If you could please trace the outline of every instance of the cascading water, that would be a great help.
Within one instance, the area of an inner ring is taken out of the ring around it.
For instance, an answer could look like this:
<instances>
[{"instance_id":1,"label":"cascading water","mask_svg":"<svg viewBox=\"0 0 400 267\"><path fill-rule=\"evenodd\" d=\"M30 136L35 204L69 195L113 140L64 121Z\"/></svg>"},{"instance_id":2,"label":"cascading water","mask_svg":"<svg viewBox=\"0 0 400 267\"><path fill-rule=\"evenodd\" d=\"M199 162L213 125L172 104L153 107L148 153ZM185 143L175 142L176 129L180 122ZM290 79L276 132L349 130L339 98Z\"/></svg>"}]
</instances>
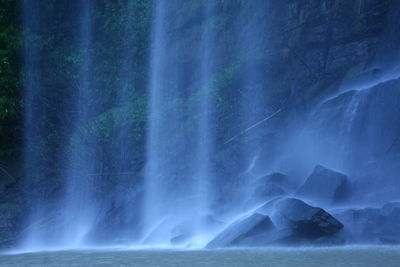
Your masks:
<instances>
[{"instance_id":1,"label":"cascading water","mask_svg":"<svg viewBox=\"0 0 400 267\"><path fill-rule=\"evenodd\" d=\"M67 125L68 132L64 132L59 138L65 138L65 150L58 152L52 151L49 145L40 141L50 135L51 132L57 129L45 128L36 122L57 117L45 103L45 96L51 95L52 88L47 87L43 84L38 83L43 76L39 57L43 57L43 52L38 48L33 48L29 45L30 39L35 34L39 34L40 16L46 18L46 14L40 14L35 10L40 8L39 4L34 1L24 1L23 6L27 10L24 16L26 34L25 61L25 95L26 111L25 121L27 146L26 157L26 172L30 173L35 169L45 170L49 169L50 163L36 162L41 153L48 153L46 157L53 158L55 165L60 158L60 173L53 174L52 180L62 178L63 189L59 191L59 198L50 203L48 201L49 196L56 196L54 192L47 192L43 189L40 197L35 196L37 204L33 207L29 220L30 224L24 232L25 238L24 243L27 248L44 248L49 246L60 247L73 247L81 245L84 237L90 229L95 217L95 202L93 198L93 189L96 167L96 156L92 154L78 142L82 138L92 112L89 103L92 76L91 69L93 68L91 55L92 45L92 11L93 7L90 1L82 1L75 3L72 7L78 8L80 17L77 48L80 60L78 69L79 79L70 90L75 96L76 102L66 107L67 111L73 110L71 117L72 123ZM28 187L41 182L26 174L29 178ZM94 140L85 140L90 143ZM58 153L59 158L53 154Z\"/></svg>"},{"instance_id":2,"label":"cascading water","mask_svg":"<svg viewBox=\"0 0 400 267\"><path fill-rule=\"evenodd\" d=\"M220 232L233 226L235 234L245 230L231 245L245 235L255 233L241 222L253 223L262 218L262 227L283 227L275 216L275 198L302 197L297 191L312 169L327 171L319 164L348 174L349 187L355 196L343 198L353 204L385 203L396 198L399 189L390 190L399 169L397 149L399 137L397 97L398 65L375 79L360 78L348 83L363 91L351 91L352 87L334 85L336 95L328 99L314 95L321 84L313 79L330 79L329 73L320 74L312 64L307 64L307 52L294 40L287 49L276 48L282 45L272 37L278 30L290 35L299 26L277 30L273 28L277 14L284 11L303 19L294 8L261 0L247 1L198 1L164 0L148 2L122 0L117 3L77 0L65 20L76 20L76 29L69 29L59 38L68 54L63 63L69 67L65 98L55 117L42 98L51 94L53 83L45 84L43 57L47 50L24 44L25 137L25 154L27 187L41 187L40 171L50 169L43 177L43 187L52 189L34 194L27 226L23 234L26 248L76 248L88 245L118 245L203 247ZM48 37L42 21L45 17L35 5L35 1L24 1L24 24L26 41L40 33ZM290 79L296 75L279 65L282 59L285 64L297 64L297 68L312 75L296 84ZM148 30L141 18L147 16L152 28L149 42L145 37ZM279 82L280 72L288 71L286 83ZM53 165L38 160L40 154L53 161ZM329 209L333 203L329 201L314 204ZM378 194L367 192L381 184L383 188ZM316 57L319 65L319 52L310 55ZM110 37L117 39L108 47ZM40 124L42 120L48 122L50 126ZM268 202L267 209L258 209ZM266 215L271 216L271 221L264 220ZM268 124L276 117L279 122ZM374 178L386 176L377 182Z\"/></svg>"},{"instance_id":3,"label":"cascading water","mask_svg":"<svg viewBox=\"0 0 400 267\"><path fill-rule=\"evenodd\" d=\"M152 225L146 229L149 232L145 234L145 238L152 233L154 227L157 227L157 224L162 223L165 209L170 207L160 207L165 204L165 197L162 193L163 185L159 177L161 176L160 170L165 170L162 165L162 143L160 134L162 129L167 129L162 123L161 118L162 114L161 110L164 106L160 88L164 81L166 68L162 68L165 64L167 54L165 30L165 25L164 21L166 16L167 8L165 1L161 1L156 7L154 16L152 40L153 46L150 67L151 68L150 95L151 103L149 108L150 112L149 119L149 134L147 148L147 158L151 159L151 163L146 168L146 175L145 185L147 190L144 205L144 221L147 226Z\"/></svg>"},{"instance_id":4,"label":"cascading water","mask_svg":"<svg viewBox=\"0 0 400 267\"><path fill-rule=\"evenodd\" d=\"M92 23L92 14L94 7L90 1L82 1L80 8L81 16L79 38L79 42L78 46L81 60L79 70L80 77L77 86L77 91L76 114L74 120L73 136L71 140L71 150L68 154L65 170L65 176L64 180L66 184L65 199L63 206L65 210L62 215L64 222L64 226L62 232L62 244L69 247L79 246L90 229L96 214L95 209L95 200L93 194L93 190L95 182L96 164L98 161L94 155L87 151L85 151L86 147L75 143L76 139L82 137L83 133L79 132L87 126L90 116L90 91L92 84L92 71L93 67L92 48L93 44ZM86 141L90 143L94 141L90 140Z\"/></svg>"},{"instance_id":5,"label":"cascading water","mask_svg":"<svg viewBox=\"0 0 400 267\"><path fill-rule=\"evenodd\" d=\"M178 40L179 35L166 35L172 26L175 7L180 1L172 2L167 5L163 0L156 3L153 33L153 44L151 60L150 95L148 149L146 177L146 192L144 214L145 222L148 226L143 240L144 244L168 245L171 238L180 237L187 239L197 236L205 231L204 221L207 217L212 199L212 172L210 164L210 155L212 147L212 136L210 126L210 122L212 110L211 89L212 56L211 51L212 40L211 31L212 23L209 4L205 4L204 19L200 32L201 40L198 45L199 57L197 65L191 67L199 69L199 81L193 90L186 88L184 83L185 69L179 57L180 50ZM188 97L194 102L193 107L185 111L179 106L184 97ZM191 122L185 117L185 113L188 118L194 120Z\"/></svg>"},{"instance_id":6,"label":"cascading water","mask_svg":"<svg viewBox=\"0 0 400 267\"><path fill-rule=\"evenodd\" d=\"M240 79L240 112L238 124L245 134L237 138L242 139L248 144L242 147L241 159L246 167L246 171L243 175L244 179L244 190L241 194L244 199L242 200L245 205L244 209L248 208L248 200L254 198L254 185L255 179L260 177L265 174L262 167L260 171L258 159L262 148L263 125L260 122L274 112L272 108L268 107L266 94L267 96L268 86L263 79L263 75L262 64L269 59L260 57L263 52L268 49L268 35L269 29L265 17L266 15L264 10L268 10L268 3L261 1L253 1L240 10L237 21L237 38L236 42L237 48L237 56L242 63L243 67L242 73Z\"/></svg>"},{"instance_id":7,"label":"cascading water","mask_svg":"<svg viewBox=\"0 0 400 267\"><path fill-rule=\"evenodd\" d=\"M24 170L26 174L41 164L38 160L39 149L33 145L38 144L41 137L46 129L41 125L35 124L36 121L44 115L45 111L37 105L39 96L41 95L43 89L40 85L40 80L37 78L40 77L39 61L40 55L37 48L25 43L23 48L24 52L23 58L24 84L24 100L25 104L24 111L24 151L24 162L25 166ZM24 37L26 40L29 35L40 30L41 24L38 8L32 1L25 1L23 5L23 15ZM46 211L43 205L43 199L35 199L33 206L33 211L30 215L29 220L36 223L31 226L27 235L27 246L34 246L40 236L42 231L39 219L46 215ZM37 177L31 177L26 183L26 188L29 188L35 184L35 182L39 182Z\"/></svg>"},{"instance_id":8,"label":"cascading water","mask_svg":"<svg viewBox=\"0 0 400 267\"><path fill-rule=\"evenodd\" d=\"M209 3L205 3L203 10L203 22L201 26L201 41L199 54L200 56L200 76L198 88L199 102L194 112L198 115L195 145L196 153L194 176L195 183L197 187L198 195L196 202L197 213L195 234L200 236L209 234L210 226L206 219L212 217L211 207L212 203L215 199L215 193L213 188L215 187L215 172L212 168L211 161L211 156L213 153L214 141L212 116L214 112L214 103L212 93L212 75L215 58L212 52L213 43L215 40L214 32L212 30L214 21L212 16L213 10L213 6ZM205 245L206 240L200 238L197 245Z\"/></svg>"}]
</instances>

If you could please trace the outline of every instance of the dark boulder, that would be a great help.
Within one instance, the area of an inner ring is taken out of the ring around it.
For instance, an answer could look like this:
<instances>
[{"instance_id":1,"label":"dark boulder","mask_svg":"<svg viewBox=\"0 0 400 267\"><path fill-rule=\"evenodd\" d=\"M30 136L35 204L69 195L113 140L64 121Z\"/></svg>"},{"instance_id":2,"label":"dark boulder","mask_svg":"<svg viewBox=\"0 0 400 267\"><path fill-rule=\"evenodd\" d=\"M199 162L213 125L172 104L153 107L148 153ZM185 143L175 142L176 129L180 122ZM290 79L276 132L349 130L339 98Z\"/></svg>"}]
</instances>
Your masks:
<instances>
[{"instance_id":1,"label":"dark boulder","mask_svg":"<svg viewBox=\"0 0 400 267\"><path fill-rule=\"evenodd\" d=\"M296 191L296 196L306 199L319 204L326 205L330 205L341 200L345 197L347 180L347 176L343 174L329 169L319 165L317 165L311 175L307 179L303 185Z\"/></svg>"},{"instance_id":2,"label":"dark boulder","mask_svg":"<svg viewBox=\"0 0 400 267\"><path fill-rule=\"evenodd\" d=\"M269 217L258 213L255 213L247 217L238 219L216 236L212 241L207 244L207 248L227 247L232 246L247 246L256 245L260 240L260 238L265 240L266 243L269 234L272 233L275 228L270 218Z\"/></svg>"},{"instance_id":3,"label":"dark boulder","mask_svg":"<svg viewBox=\"0 0 400 267\"><path fill-rule=\"evenodd\" d=\"M280 201L275 204L276 211L274 215L274 223L276 219L281 226L289 228L293 230L293 234L296 236L312 240L326 236L332 235L338 232L343 228L343 224L336 219L331 215L321 208L313 207L300 200L292 198L288 198Z\"/></svg>"}]
</instances>

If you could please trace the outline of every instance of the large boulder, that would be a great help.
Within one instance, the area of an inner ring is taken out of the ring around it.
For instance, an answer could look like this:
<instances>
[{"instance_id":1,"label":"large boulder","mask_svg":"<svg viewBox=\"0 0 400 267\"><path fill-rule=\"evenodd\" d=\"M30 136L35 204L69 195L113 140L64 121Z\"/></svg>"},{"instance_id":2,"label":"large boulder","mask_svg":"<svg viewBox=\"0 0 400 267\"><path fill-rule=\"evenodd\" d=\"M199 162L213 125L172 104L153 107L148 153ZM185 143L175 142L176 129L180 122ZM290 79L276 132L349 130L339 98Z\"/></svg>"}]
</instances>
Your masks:
<instances>
[{"instance_id":1,"label":"large boulder","mask_svg":"<svg viewBox=\"0 0 400 267\"><path fill-rule=\"evenodd\" d=\"M257 198L261 198L266 200L269 199L279 196L282 196L288 194L280 187L272 183L267 183L257 187L255 190L254 195Z\"/></svg>"},{"instance_id":2,"label":"large boulder","mask_svg":"<svg viewBox=\"0 0 400 267\"><path fill-rule=\"evenodd\" d=\"M307 179L304 184L300 187L296 193L296 196L306 199L310 201L319 205L330 205L341 200L345 197L346 192L347 176L343 174L329 169L319 165L317 165L311 175Z\"/></svg>"},{"instance_id":3,"label":"large boulder","mask_svg":"<svg viewBox=\"0 0 400 267\"><path fill-rule=\"evenodd\" d=\"M227 247L232 246L245 246L258 245L260 239L263 239L267 244L267 240L270 233L272 233L275 228L270 218L269 217L258 213L255 213L247 217L238 219L229 226L219 234L211 241L207 244L207 248Z\"/></svg>"},{"instance_id":4,"label":"large boulder","mask_svg":"<svg viewBox=\"0 0 400 267\"><path fill-rule=\"evenodd\" d=\"M344 225L323 209L317 207L313 207L298 199L293 198L289 198L279 201L275 205L274 223L275 221L282 227L291 229L294 235L298 237L313 240L326 236L328 236L338 233L343 227Z\"/></svg>"},{"instance_id":5,"label":"large boulder","mask_svg":"<svg viewBox=\"0 0 400 267\"><path fill-rule=\"evenodd\" d=\"M245 204L245 210L248 210L260 205L261 204L278 197L283 197L289 194L287 192L285 189L288 183L286 175L279 173L273 173L256 179L252 185L252 193L251 195Z\"/></svg>"},{"instance_id":6,"label":"large boulder","mask_svg":"<svg viewBox=\"0 0 400 267\"><path fill-rule=\"evenodd\" d=\"M256 184L261 184L270 183L275 184L281 187L285 187L285 186L287 183L287 178L285 174L279 173L272 173L267 175L266 175L257 179L256 182Z\"/></svg>"}]
</instances>

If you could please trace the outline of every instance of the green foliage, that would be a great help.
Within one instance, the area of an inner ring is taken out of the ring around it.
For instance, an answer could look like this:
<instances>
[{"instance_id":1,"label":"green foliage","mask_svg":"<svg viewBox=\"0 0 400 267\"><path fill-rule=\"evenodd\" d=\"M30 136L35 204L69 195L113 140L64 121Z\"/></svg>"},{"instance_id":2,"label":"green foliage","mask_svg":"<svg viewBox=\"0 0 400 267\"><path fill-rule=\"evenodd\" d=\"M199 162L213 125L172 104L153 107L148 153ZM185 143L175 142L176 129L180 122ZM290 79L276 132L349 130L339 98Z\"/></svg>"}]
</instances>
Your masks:
<instances>
[{"instance_id":1,"label":"green foliage","mask_svg":"<svg viewBox=\"0 0 400 267\"><path fill-rule=\"evenodd\" d=\"M17 10L17 1L11 0L1 0L0 3L0 161L8 161L17 154L19 147L19 130L21 101L20 90L21 84L19 66L19 53L20 43L19 28Z\"/></svg>"},{"instance_id":2,"label":"green foliage","mask_svg":"<svg viewBox=\"0 0 400 267\"><path fill-rule=\"evenodd\" d=\"M82 140L86 140L90 136L94 136L103 141L109 141L116 136L112 134L121 130L121 129L129 132L131 139L137 142L143 141L144 129L143 129L146 122L146 103L144 97L138 97L132 102L128 102L125 106L119 107L114 107L100 114L91 121L84 127L80 129L73 137L73 143L77 144L81 144Z\"/></svg>"}]
</instances>

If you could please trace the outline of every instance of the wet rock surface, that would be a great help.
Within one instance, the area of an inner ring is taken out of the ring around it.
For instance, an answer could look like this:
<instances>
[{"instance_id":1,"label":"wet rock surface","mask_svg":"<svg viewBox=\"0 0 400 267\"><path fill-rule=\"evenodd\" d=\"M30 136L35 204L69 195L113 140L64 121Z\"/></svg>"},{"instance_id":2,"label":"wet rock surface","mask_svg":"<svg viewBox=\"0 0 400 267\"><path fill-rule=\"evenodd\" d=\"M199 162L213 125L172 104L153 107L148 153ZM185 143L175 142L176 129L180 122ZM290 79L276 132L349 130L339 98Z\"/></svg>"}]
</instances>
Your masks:
<instances>
[{"instance_id":1,"label":"wet rock surface","mask_svg":"<svg viewBox=\"0 0 400 267\"><path fill-rule=\"evenodd\" d=\"M334 236L343 229L343 224L323 209L317 207L313 207L298 199L290 198L285 199L277 199L270 201L260 208L253 214L245 218L241 218L234 222L213 239L207 246L207 248L237 246L258 246L281 245L296 245L300 244L307 245L326 245L341 244L345 241L339 237ZM269 216L263 214L271 214L271 220Z\"/></svg>"},{"instance_id":2,"label":"wet rock surface","mask_svg":"<svg viewBox=\"0 0 400 267\"><path fill-rule=\"evenodd\" d=\"M398 227L400 224L400 203L389 203L380 208L346 209L336 213L335 216L341 220L346 226L346 235L349 242L357 243L364 242L362 243L383 244L395 244L400 242L400 228Z\"/></svg>"},{"instance_id":3,"label":"wet rock surface","mask_svg":"<svg viewBox=\"0 0 400 267\"><path fill-rule=\"evenodd\" d=\"M254 196L258 198L267 199L279 196L286 195L287 193L280 187L279 186L272 183L267 183L257 187L254 193Z\"/></svg>"},{"instance_id":4,"label":"wet rock surface","mask_svg":"<svg viewBox=\"0 0 400 267\"><path fill-rule=\"evenodd\" d=\"M269 174L259 178L254 182L258 185L266 184L269 183L274 184L283 188L288 184L287 177L286 175L278 172L270 174Z\"/></svg>"},{"instance_id":5,"label":"wet rock surface","mask_svg":"<svg viewBox=\"0 0 400 267\"><path fill-rule=\"evenodd\" d=\"M263 239L264 235L269 233L275 229L274 225L269 217L258 213L256 213L244 218L240 218L234 222L215 237L212 241L207 244L207 248L227 247L231 246L240 245L247 245L249 246L257 244L256 239Z\"/></svg>"},{"instance_id":6,"label":"wet rock surface","mask_svg":"<svg viewBox=\"0 0 400 267\"><path fill-rule=\"evenodd\" d=\"M296 193L295 195L323 205L329 205L339 201L344 198L346 192L347 176L343 174L324 167L318 164L314 169L312 173L306 180Z\"/></svg>"},{"instance_id":7,"label":"wet rock surface","mask_svg":"<svg viewBox=\"0 0 400 267\"><path fill-rule=\"evenodd\" d=\"M279 219L281 224L286 226L293 230L293 233L298 236L310 239L314 239L335 234L343 228L344 225L323 209L317 207L313 207L298 199L290 198L289 199L285 199L279 202L275 206L276 210L276 215Z\"/></svg>"}]
</instances>

